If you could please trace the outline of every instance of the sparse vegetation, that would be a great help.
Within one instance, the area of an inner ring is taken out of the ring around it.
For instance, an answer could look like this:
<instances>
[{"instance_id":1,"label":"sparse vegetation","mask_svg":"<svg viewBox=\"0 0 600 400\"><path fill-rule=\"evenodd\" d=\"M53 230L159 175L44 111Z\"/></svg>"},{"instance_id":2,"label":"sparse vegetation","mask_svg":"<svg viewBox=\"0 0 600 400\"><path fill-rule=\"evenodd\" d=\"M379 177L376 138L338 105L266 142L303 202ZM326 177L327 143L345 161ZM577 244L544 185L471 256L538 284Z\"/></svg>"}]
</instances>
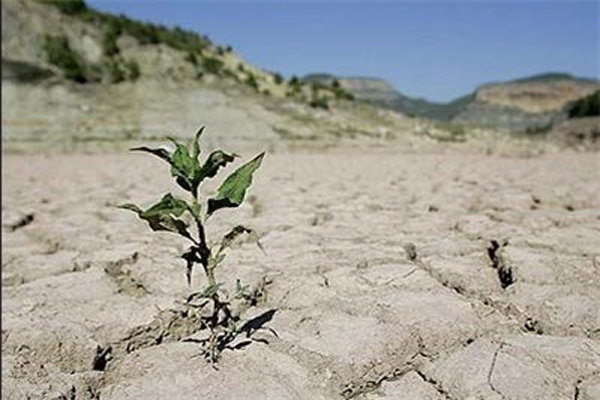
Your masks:
<instances>
[{"instance_id":1,"label":"sparse vegetation","mask_svg":"<svg viewBox=\"0 0 600 400\"><path fill-rule=\"evenodd\" d=\"M289 81L289 85L292 86L297 87L302 85L302 83L297 76L293 75L290 79Z\"/></svg>"},{"instance_id":2,"label":"sparse vegetation","mask_svg":"<svg viewBox=\"0 0 600 400\"><path fill-rule=\"evenodd\" d=\"M115 29L119 34L125 33L136 38L140 44L157 44L162 43L177 50L198 52L206 48L212 44L206 36L201 36L194 32L186 30L180 27L170 28L161 25L144 22L135 21L124 15L115 16L110 14L99 12L87 7L84 0L37 0L42 3L54 6L64 13L70 15L77 14L87 21L111 26L111 29Z\"/></svg>"},{"instance_id":3,"label":"sparse vegetation","mask_svg":"<svg viewBox=\"0 0 600 400\"><path fill-rule=\"evenodd\" d=\"M135 60L131 59L131 60L126 61L125 66L128 71L128 78L133 81L135 81L140 78L141 73L139 65Z\"/></svg>"},{"instance_id":4,"label":"sparse vegetation","mask_svg":"<svg viewBox=\"0 0 600 400\"><path fill-rule=\"evenodd\" d=\"M600 90L599 90L591 94L576 101L570 106L568 110L568 114L569 118L578 118L594 116L600 116Z\"/></svg>"},{"instance_id":5,"label":"sparse vegetation","mask_svg":"<svg viewBox=\"0 0 600 400\"><path fill-rule=\"evenodd\" d=\"M539 135L548 133L552 128L553 126L552 122L549 122L549 123L530 126L526 128L525 133L527 135Z\"/></svg>"},{"instance_id":6,"label":"sparse vegetation","mask_svg":"<svg viewBox=\"0 0 600 400\"><path fill-rule=\"evenodd\" d=\"M222 72L223 66L224 65L223 61L217 58L213 57L204 57L203 60L202 65L206 72L216 75L218 75Z\"/></svg>"},{"instance_id":7,"label":"sparse vegetation","mask_svg":"<svg viewBox=\"0 0 600 400\"><path fill-rule=\"evenodd\" d=\"M255 90L259 91L259 86L257 81L255 75L249 72L245 80L245 83L249 86Z\"/></svg>"},{"instance_id":8,"label":"sparse vegetation","mask_svg":"<svg viewBox=\"0 0 600 400\"><path fill-rule=\"evenodd\" d=\"M87 81L84 70L84 65L80 56L72 49L66 36L62 35L59 36L45 35L43 45L43 50L49 63L54 65L60 68L67 79L82 83Z\"/></svg>"},{"instance_id":9,"label":"sparse vegetation","mask_svg":"<svg viewBox=\"0 0 600 400\"><path fill-rule=\"evenodd\" d=\"M329 105L326 99L322 97L317 97L312 99L309 103L309 105L313 108L321 108L319 109L329 110Z\"/></svg>"},{"instance_id":10,"label":"sparse vegetation","mask_svg":"<svg viewBox=\"0 0 600 400\"><path fill-rule=\"evenodd\" d=\"M76 14L84 12L88 10L84 0L40 0L41 3L48 4L54 6L64 13L70 15Z\"/></svg>"},{"instance_id":11,"label":"sparse vegetation","mask_svg":"<svg viewBox=\"0 0 600 400\"><path fill-rule=\"evenodd\" d=\"M103 52L105 56L110 57L117 55L119 51L117 40L120 34L120 30L117 24L111 23L106 30L104 34L102 42Z\"/></svg>"},{"instance_id":12,"label":"sparse vegetation","mask_svg":"<svg viewBox=\"0 0 600 400\"><path fill-rule=\"evenodd\" d=\"M185 60L195 66L198 65L198 61L195 53L191 51L189 51L186 56L185 59Z\"/></svg>"},{"instance_id":13,"label":"sparse vegetation","mask_svg":"<svg viewBox=\"0 0 600 400\"><path fill-rule=\"evenodd\" d=\"M282 75L278 73L274 73L273 75L274 79L274 82L279 85L283 83L284 79Z\"/></svg>"},{"instance_id":14,"label":"sparse vegetation","mask_svg":"<svg viewBox=\"0 0 600 400\"><path fill-rule=\"evenodd\" d=\"M215 196L203 201L199 201L199 186L204 182L216 176L220 169L234 161L236 155L217 150L208 155L202 164L199 160L200 151L199 142L203 127L187 146L174 140L175 149L171 151L161 148L155 149L140 147L131 150L150 153L167 162L170 166L172 175L179 186L190 194L190 200L186 201L168 193L158 202L144 211L135 204L124 204L119 207L135 212L154 231L163 231L175 233L189 241L191 246L180 256L186 263L187 281L191 285L193 267L198 264L202 266L206 280L205 285L201 290L190 295L187 300L188 305L207 313L201 318L202 327L209 330L209 336L201 341L206 359L213 364L219 360L221 354L240 333L258 329L256 325L256 319L244 322L231 306L232 302L250 300L251 292L237 279L233 292L227 292L222 283L217 280L216 272L223 263L228 249L239 236L246 234L253 236L254 232L249 228L239 225L234 227L215 244L211 243L206 235L206 223L215 212L225 208L234 208L241 205L252 182L253 174L261 165L265 153L260 154L237 169L222 182Z\"/></svg>"},{"instance_id":15,"label":"sparse vegetation","mask_svg":"<svg viewBox=\"0 0 600 400\"><path fill-rule=\"evenodd\" d=\"M106 68L108 72L108 76L110 83L119 83L125 80L126 76L125 72L120 63L118 59L110 58L106 63Z\"/></svg>"}]
</instances>

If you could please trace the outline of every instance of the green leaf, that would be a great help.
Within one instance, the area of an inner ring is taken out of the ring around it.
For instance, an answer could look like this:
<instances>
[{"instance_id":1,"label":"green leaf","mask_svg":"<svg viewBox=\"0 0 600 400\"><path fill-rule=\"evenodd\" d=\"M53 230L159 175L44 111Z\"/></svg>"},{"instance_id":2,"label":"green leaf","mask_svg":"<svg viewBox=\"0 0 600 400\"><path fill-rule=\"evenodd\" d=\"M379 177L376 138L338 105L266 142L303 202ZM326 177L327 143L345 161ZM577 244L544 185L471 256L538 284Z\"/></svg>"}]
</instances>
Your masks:
<instances>
[{"instance_id":1,"label":"green leaf","mask_svg":"<svg viewBox=\"0 0 600 400\"><path fill-rule=\"evenodd\" d=\"M131 204L125 204L118 207L136 212L140 218L146 221L152 230L157 231L167 231L176 233L189 239L193 240L187 229L187 224L183 221L177 218L185 212L189 208L186 202L176 198L169 193L164 196L159 202L144 211L135 205Z\"/></svg>"},{"instance_id":2,"label":"green leaf","mask_svg":"<svg viewBox=\"0 0 600 400\"><path fill-rule=\"evenodd\" d=\"M265 153L263 152L239 168L226 178L219 188L216 197L208 200L208 208L207 212L209 216L215 211L221 208L237 207L243 202L246 191L251 184L253 174L260 166Z\"/></svg>"},{"instance_id":3,"label":"green leaf","mask_svg":"<svg viewBox=\"0 0 600 400\"><path fill-rule=\"evenodd\" d=\"M157 203L142 213L142 217L147 218L151 218L165 215L170 214L175 216L179 216L185 212L189 208L186 202L173 196L171 193L168 193Z\"/></svg>"},{"instance_id":4,"label":"green leaf","mask_svg":"<svg viewBox=\"0 0 600 400\"><path fill-rule=\"evenodd\" d=\"M228 154L220 150L218 150L211 153L202 166L200 170L198 184L206 178L211 178L215 176L220 168L224 167L235 159L236 155L234 154Z\"/></svg>"},{"instance_id":5,"label":"green leaf","mask_svg":"<svg viewBox=\"0 0 600 400\"><path fill-rule=\"evenodd\" d=\"M198 161L189 154L187 147L171 139L175 143L176 148L170 158L171 168L171 174L176 178L176 182L184 189L191 192L195 195L196 194L197 184L194 184L199 174L199 166Z\"/></svg>"},{"instance_id":6,"label":"green leaf","mask_svg":"<svg viewBox=\"0 0 600 400\"><path fill-rule=\"evenodd\" d=\"M189 210L192 215L197 221L201 221L201 205L197 203L195 203L189 206Z\"/></svg>"}]
</instances>

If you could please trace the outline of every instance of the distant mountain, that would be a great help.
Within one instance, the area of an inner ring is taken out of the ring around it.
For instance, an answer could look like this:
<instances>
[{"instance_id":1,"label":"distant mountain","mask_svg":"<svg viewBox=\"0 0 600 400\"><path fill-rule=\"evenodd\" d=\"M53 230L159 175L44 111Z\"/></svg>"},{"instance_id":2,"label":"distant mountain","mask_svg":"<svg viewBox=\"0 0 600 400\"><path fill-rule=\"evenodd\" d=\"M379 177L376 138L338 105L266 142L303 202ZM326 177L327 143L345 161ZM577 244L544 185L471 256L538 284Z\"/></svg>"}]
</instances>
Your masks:
<instances>
[{"instance_id":1,"label":"distant mountain","mask_svg":"<svg viewBox=\"0 0 600 400\"><path fill-rule=\"evenodd\" d=\"M324 73L306 75L302 80L309 83L316 83L329 84L337 80L343 88L352 93L357 99L400 112L410 116L414 116L437 119L450 120L463 109L463 108L471 99L473 95L467 95L448 103L438 103L419 98L414 98L406 95L396 90L393 86L383 79L370 77L338 77Z\"/></svg>"},{"instance_id":2,"label":"distant mountain","mask_svg":"<svg viewBox=\"0 0 600 400\"><path fill-rule=\"evenodd\" d=\"M310 74L303 79L307 82L331 83L336 79L342 87L350 92L358 99L403 113L408 115L455 122L463 124L507 129L515 131L524 131L540 129L566 117L566 109L569 104L598 90L600 86L597 80L575 77L569 74L552 72L527 77L506 82L490 83L481 86L471 93L446 103L439 103L404 95L383 79L367 77L338 77L328 74Z\"/></svg>"}]
</instances>

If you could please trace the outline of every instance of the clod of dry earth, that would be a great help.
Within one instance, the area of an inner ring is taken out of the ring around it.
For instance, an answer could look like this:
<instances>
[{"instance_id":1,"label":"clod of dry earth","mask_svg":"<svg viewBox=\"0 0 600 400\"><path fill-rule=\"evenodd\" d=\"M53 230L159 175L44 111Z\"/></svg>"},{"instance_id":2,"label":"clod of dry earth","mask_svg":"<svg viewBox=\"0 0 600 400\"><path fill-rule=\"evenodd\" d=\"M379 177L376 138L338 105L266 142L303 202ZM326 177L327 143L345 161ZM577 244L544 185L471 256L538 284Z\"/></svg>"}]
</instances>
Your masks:
<instances>
[{"instance_id":1,"label":"clod of dry earth","mask_svg":"<svg viewBox=\"0 0 600 400\"><path fill-rule=\"evenodd\" d=\"M463 154L409 154L339 150L325 154L271 154L252 192L254 200L241 208L241 212L217 215L211 229L220 234L243 220L258 230L268 257L256 251L252 243L241 243L230 255L222 272L262 289L258 302L246 311L250 317L272 308L279 309L270 324L280 336L264 335L270 344L253 343L243 349L225 352L218 372L198 357L198 345L180 340L197 333L198 322L173 302L189 294L182 263L177 258L184 246L171 235L149 235L142 223L111 206L134 197L147 204L170 188L168 178L153 161L141 156L3 156L3 224L2 395L3 399L230 399L249 398L296 399L598 399L600 391L600 187L598 154L559 153L525 159ZM500 278L500 268L510 268L511 284Z\"/></svg>"}]
</instances>

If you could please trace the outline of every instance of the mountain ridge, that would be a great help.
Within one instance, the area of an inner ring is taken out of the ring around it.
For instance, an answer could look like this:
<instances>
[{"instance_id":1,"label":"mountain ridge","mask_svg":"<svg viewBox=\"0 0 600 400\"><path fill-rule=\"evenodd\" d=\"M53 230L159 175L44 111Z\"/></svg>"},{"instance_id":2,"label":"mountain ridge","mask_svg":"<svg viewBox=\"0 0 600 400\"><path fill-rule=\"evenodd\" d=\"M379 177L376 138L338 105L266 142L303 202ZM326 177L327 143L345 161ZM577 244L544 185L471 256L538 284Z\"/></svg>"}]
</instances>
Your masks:
<instances>
[{"instance_id":1,"label":"mountain ridge","mask_svg":"<svg viewBox=\"0 0 600 400\"><path fill-rule=\"evenodd\" d=\"M308 82L338 80L342 86L355 95L358 99L403 113L407 115L461 123L491 127L497 127L523 131L549 125L565 116L567 107L575 101L589 95L600 88L600 82L594 78L579 77L563 72L546 72L506 81L482 83L473 91L448 102L436 102L425 99L405 95L384 79L372 77L339 77L325 73L309 74L303 78Z\"/></svg>"}]
</instances>

